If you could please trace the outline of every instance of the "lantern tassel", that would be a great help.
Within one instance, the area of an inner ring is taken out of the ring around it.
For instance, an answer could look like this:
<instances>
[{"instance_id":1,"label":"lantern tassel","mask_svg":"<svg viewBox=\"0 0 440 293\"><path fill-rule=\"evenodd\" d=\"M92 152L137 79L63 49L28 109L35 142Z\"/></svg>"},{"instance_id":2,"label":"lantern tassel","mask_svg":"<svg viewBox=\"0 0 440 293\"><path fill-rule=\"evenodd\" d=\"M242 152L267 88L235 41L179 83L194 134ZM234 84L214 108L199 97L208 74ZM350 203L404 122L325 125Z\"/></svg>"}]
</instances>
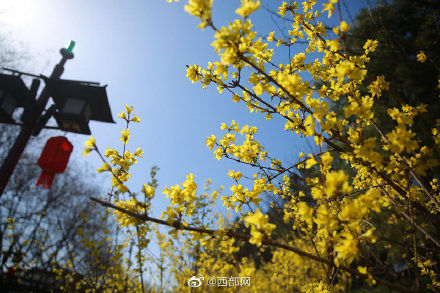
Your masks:
<instances>
[{"instance_id":1,"label":"lantern tassel","mask_svg":"<svg viewBox=\"0 0 440 293\"><path fill-rule=\"evenodd\" d=\"M51 187L55 174L46 170L43 170L37 182L36 186L42 185L43 188L48 189Z\"/></svg>"}]
</instances>

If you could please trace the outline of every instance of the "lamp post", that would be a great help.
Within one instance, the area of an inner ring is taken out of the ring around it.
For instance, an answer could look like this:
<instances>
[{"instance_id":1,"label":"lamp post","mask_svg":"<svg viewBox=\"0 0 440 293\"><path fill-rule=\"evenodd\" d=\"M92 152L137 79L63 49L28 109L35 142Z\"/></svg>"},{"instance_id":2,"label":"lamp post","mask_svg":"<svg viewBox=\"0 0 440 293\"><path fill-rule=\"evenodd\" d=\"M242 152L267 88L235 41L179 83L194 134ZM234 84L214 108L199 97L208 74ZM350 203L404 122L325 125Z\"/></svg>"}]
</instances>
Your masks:
<instances>
[{"instance_id":1,"label":"lamp post","mask_svg":"<svg viewBox=\"0 0 440 293\"><path fill-rule=\"evenodd\" d=\"M106 94L105 87L92 86L93 82L85 82L62 80L60 78L64 70L64 66L67 60L74 58L72 51L75 44L72 40L68 47L60 50L62 57L60 61L54 68L49 78L39 76L47 83L36 100L35 99L39 85L39 79L34 79L30 90L24 87L20 78L12 75L8 77L2 76L0 84L0 123L11 123L11 115L15 107L24 106L22 118L23 123L19 134L0 168L0 198L31 136L37 135L51 117L54 116L60 128L66 131L87 134L91 134L87 123L90 119L114 123L111 114ZM42 115L48 103L50 96L56 102ZM98 109L94 112L95 102L100 102ZM101 117L103 112L105 117Z\"/></svg>"}]
</instances>

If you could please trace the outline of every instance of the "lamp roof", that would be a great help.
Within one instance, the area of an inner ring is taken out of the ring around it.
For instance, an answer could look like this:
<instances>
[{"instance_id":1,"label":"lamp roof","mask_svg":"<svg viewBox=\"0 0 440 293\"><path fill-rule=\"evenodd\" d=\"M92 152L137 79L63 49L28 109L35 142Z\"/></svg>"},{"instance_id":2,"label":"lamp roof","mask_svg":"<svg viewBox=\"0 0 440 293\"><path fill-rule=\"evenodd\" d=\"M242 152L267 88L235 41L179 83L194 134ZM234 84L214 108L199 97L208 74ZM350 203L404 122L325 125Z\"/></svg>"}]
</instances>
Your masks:
<instances>
[{"instance_id":1,"label":"lamp roof","mask_svg":"<svg viewBox=\"0 0 440 293\"><path fill-rule=\"evenodd\" d=\"M90 119L91 120L114 123L111 112L106 91L106 86L99 86L87 84L86 82L58 79L57 80L45 78L46 85L56 105L61 109L68 98L78 99L83 100L90 105L92 113Z\"/></svg>"},{"instance_id":2,"label":"lamp roof","mask_svg":"<svg viewBox=\"0 0 440 293\"><path fill-rule=\"evenodd\" d=\"M20 77L16 75L0 74L0 89L2 89L10 93L16 97L17 101L17 106L21 107L25 106L25 104L29 90L28 89L21 78L22 77Z\"/></svg>"}]
</instances>

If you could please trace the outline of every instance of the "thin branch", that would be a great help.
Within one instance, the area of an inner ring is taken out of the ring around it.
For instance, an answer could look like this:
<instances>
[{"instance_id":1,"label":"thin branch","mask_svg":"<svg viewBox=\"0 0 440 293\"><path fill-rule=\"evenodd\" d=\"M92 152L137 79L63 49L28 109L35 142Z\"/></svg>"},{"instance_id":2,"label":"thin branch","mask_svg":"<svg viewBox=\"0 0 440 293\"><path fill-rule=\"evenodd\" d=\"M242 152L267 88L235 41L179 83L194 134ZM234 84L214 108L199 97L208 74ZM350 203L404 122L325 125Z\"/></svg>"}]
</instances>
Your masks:
<instances>
[{"instance_id":1,"label":"thin branch","mask_svg":"<svg viewBox=\"0 0 440 293\"><path fill-rule=\"evenodd\" d=\"M420 179L415 173L413 168L409 165L405 158L404 159L400 153L396 153L399 158L404 164L405 166L409 171L412 176L421 187L427 196L432 200L436 207L439 212L440 210L440 204L436 198L431 194L427 188ZM376 130L381 136L385 142L389 145L391 145L390 141L388 139L379 128L375 122L371 119L368 121L374 126Z\"/></svg>"},{"instance_id":2,"label":"thin branch","mask_svg":"<svg viewBox=\"0 0 440 293\"><path fill-rule=\"evenodd\" d=\"M112 204L90 196L90 199L106 207L111 208L140 220L152 222L162 225L175 228L175 229L206 234L213 236L220 231L203 228L199 228L186 226L179 222L169 223L166 221L148 216L135 213ZM299 255L310 259L319 262L332 266L336 266L334 263L327 259L319 257L296 248L273 240L266 237L262 240L262 244L276 247L291 251ZM408 289L394 284L388 281L375 276L371 275L376 281L390 288L403 292L412 292ZM251 236L246 234L240 233L230 229L225 231L226 236L246 241L250 240ZM368 279L370 275L361 273L357 270L341 265L337 267L341 270L365 279Z\"/></svg>"},{"instance_id":3,"label":"thin branch","mask_svg":"<svg viewBox=\"0 0 440 293\"><path fill-rule=\"evenodd\" d=\"M401 213L407 220L414 224L415 227L420 231L435 244L440 248L440 244L439 241L438 241L425 230L411 219L411 217L406 213L402 209ZM397 203L389 194L385 189L381 188L384 193L386 194L389 199L395 206L399 206Z\"/></svg>"}]
</instances>

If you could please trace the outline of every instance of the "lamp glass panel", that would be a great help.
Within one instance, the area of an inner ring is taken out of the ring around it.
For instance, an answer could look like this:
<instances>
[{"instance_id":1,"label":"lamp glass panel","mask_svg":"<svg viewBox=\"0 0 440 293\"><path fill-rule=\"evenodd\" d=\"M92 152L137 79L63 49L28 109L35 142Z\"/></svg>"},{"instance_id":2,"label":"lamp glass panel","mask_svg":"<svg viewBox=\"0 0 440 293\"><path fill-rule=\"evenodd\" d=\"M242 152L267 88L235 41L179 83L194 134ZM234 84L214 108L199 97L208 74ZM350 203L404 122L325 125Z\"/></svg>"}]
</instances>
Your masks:
<instances>
[{"instance_id":1,"label":"lamp glass panel","mask_svg":"<svg viewBox=\"0 0 440 293\"><path fill-rule=\"evenodd\" d=\"M86 104L84 111L84 115L83 113L85 120L86 118L87 123L89 121L92 114L91 108L89 104Z\"/></svg>"},{"instance_id":2,"label":"lamp glass panel","mask_svg":"<svg viewBox=\"0 0 440 293\"><path fill-rule=\"evenodd\" d=\"M86 101L77 99L71 98L67 98L67 99L63 107L62 112L66 113L77 114L81 114L85 102Z\"/></svg>"},{"instance_id":3,"label":"lamp glass panel","mask_svg":"<svg viewBox=\"0 0 440 293\"><path fill-rule=\"evenodd\" d=\"M7 93L6 95L3 95L3 97L1 100L1 107L5 113L12 117L12 115L16 107L16 101L11 94Z\"/></svg>"},{"instance_id":4,"label":"lamp glass panel","mask_svg":"<svg viewBox=\"0 0 440 293\"><path fill-rule=\"evenodd\" d=\"M69 130L73 131L80 132L81 130L80 126L78 122L73 120L62 120L61 123L62 124L61 127L62 129Z\"/></svg>"}]
</instances>

